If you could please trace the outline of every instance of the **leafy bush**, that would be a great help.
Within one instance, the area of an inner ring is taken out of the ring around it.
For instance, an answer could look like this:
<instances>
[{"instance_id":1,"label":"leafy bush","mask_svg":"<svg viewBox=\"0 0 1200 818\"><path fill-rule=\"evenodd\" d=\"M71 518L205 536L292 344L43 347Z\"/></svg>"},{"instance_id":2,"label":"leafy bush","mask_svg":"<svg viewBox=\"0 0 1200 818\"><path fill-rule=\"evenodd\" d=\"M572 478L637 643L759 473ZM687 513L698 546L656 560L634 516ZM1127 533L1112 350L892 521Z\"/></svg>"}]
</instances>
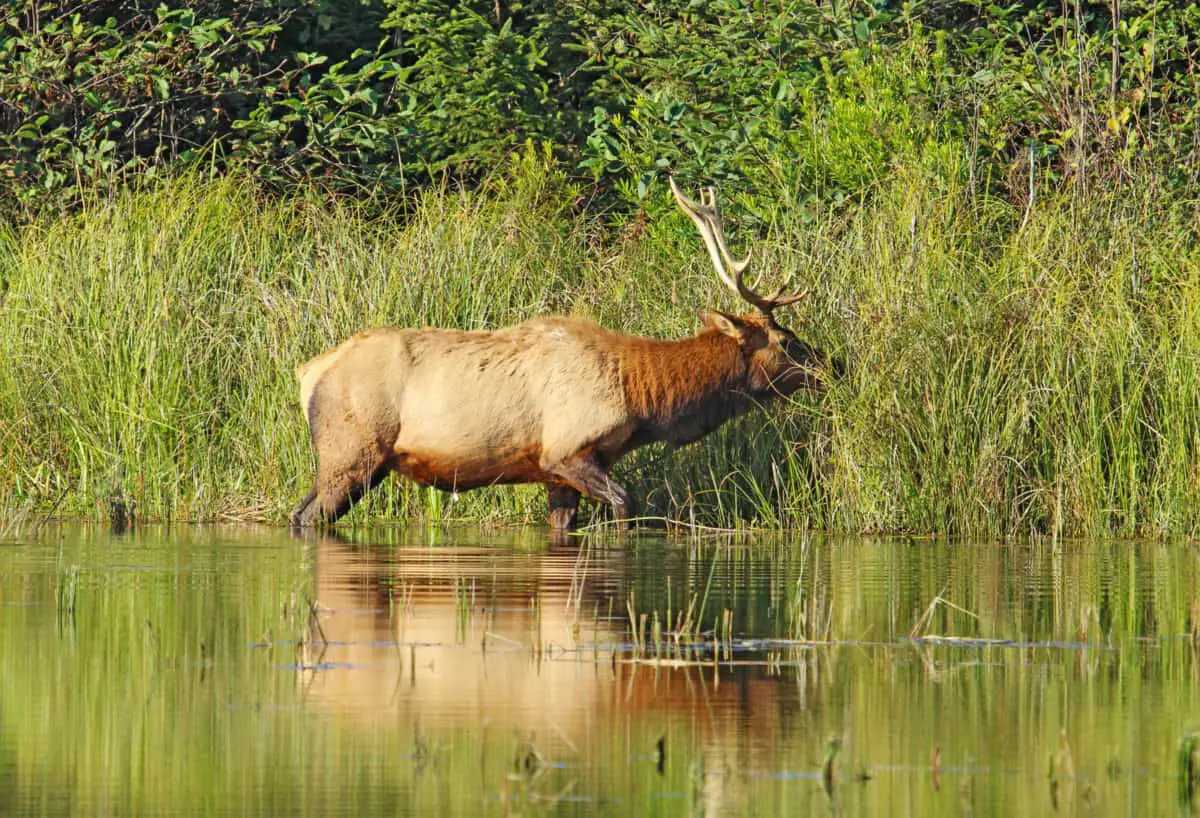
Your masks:
<instances>
[{"instance_id":1,"label":"leafy bush","mask_svg":"<svg viewBox=\"0 0 1200 818\"><path fill-rule=\"evenodd\" d=\"M229 130L232 122L254 106L257 96L286 87L295 74L268 57L272 39L280 31L280 18L261 22L232 17L199 17L194 11L160 6L157 10L110 13L110 4L80 0L64 3L26 0L0 21L0 174L8 191L21 203L32 207L44 196L58 195L138 172L152 173L177 160L188 160Z\"/></svg>"},{"instance_id":2,"label":"leafy bush","mask_svg":"<svg viewBox=\"0 0 1200 818\"><path fill-rule=\"evenodd\" d=\"M936 163L964 174L970 190L1028 203L1046 184L1147 180L1175 191L1196 183L1198 163L1200 4L1165 0L984 2L764 3L741 0L634 2L524 0L507 4L469 0L292 0L272 6L238 0L160 6L153 11L100 0L23 0L0 23L0 167L7 210L72 205L83 187L196 160L243 165L283 189L316 182L330 190L371 196L405 194L448 177L467 184L488 176L525 142L543 143L594 190L627 209L640 209L656 176L668 168L736 185L759 215L820 201L859 201L899 167Z\"/></svg>"},{"instance_id":3,"label":"leafy bush","mask_svg":"<svg viewBox=\"0 0 1200 818\"><path fill-rule=\"evenodd\" d=\"M1042 0L1002 5L971 0L977 15L960 29L955 51L964 74L960 82L968 108L960 115L972 124L972 140L981 157L1008 167L1017 178L1027 174L1030 162L1047 169L1047 181L1128 181L1135 172L1166 173L1163 182L1194 186L1199 168L1197 119L1200 96L1200 5L1166 0L1125 0L1101 4ZM1009 187L1028 188L1015 177Z\"/></svg>"}]
</instances>

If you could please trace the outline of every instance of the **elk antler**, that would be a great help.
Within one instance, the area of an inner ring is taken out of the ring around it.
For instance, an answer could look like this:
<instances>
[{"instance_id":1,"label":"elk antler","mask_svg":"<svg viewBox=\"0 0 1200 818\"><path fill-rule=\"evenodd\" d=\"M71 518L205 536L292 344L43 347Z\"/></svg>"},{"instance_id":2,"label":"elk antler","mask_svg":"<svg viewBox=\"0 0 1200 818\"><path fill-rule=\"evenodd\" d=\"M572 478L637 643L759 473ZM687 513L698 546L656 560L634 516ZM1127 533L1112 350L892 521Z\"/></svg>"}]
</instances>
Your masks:
<instances>
[{"instance_id":1,"label":"elk antler","mask_svg":"<svg viewBox=\"0 0 1200 818\"><path fill-rule=\"evenodd\" d=\"M744 284L743 275L750 262L749 255L741 261L734 260L727 247L723 233L723 228L716 202L714 189L710 187L701 191L699 204L679 191L673 177L669 177L669 184L678 204L697 226L714 266L719 279L743 299L767 316L775 309L800 301L808 295L808 291L784 296L782 287L769 296L761 296ZM726 263L733 272L732 277L726 269Z\"/></svg>"}]
</instances>

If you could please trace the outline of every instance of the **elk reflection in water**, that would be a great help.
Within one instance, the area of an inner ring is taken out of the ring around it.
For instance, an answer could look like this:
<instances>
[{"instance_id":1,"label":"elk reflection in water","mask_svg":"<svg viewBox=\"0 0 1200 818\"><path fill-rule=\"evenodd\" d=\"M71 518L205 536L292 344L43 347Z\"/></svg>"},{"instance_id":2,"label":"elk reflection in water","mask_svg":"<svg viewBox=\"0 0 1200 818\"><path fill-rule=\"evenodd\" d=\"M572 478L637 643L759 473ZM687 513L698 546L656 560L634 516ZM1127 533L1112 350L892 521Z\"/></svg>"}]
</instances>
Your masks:
<instances>
[{"instance_id":1,"label":"elk reflection in water","mask_svg":"<svg viewBox=\"0 0 1200 818\"><path fill-rule=\"evenodd\" d=\"M769 758L805 706L800 685L769 675L765 667L716 668L710 663L671 667L630 662L630 631L626 612L628 559L625 549L607 550L573 546L533 553L482 547L390 548L356 545L327 537L318 540L314 571L318 615L311 624L298 678L309 702L334 712L359 716L366 727L382 720L416 722L423 730L466 727L560 740L579 751L629 740L631 729L670 732L689 746L673 748L713 770L705 786L706 798L718 797L710 788L723 788L721 770L769 769ZM653 740L628 749L632 754L654 754Z\"/></svg>"}]
</instances>

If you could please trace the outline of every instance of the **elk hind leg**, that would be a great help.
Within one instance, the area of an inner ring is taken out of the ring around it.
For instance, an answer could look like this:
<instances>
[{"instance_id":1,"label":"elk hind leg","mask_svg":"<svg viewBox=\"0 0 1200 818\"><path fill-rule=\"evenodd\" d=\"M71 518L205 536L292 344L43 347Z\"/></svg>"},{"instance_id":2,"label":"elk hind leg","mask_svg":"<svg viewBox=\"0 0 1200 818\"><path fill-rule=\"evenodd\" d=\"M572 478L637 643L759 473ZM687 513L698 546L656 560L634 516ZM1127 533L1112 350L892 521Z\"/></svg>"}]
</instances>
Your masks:
<instances>
[{"instance_id":1,"label":"elk hind leg","mask_svg":"<svg viewBox=\"0 0 1200 818\"><path fill-rule=\"evenodd\" d=\"M293 513L290 521L294 527L307 527L323 522L330 525L341 517L370 490L377 486L388 475L389 469L382 458L371 457L349 462L338 463L334 468L319 464L316 484Z\"/></svg>"},{"instance_id":2,"label":"elk hind leg","mask_svg":"<svg viewBox=\"0 0 1200 818\"><path fill-rule=\"evenodd\" d=\"M305 523L307 509L310 507L318 495L318 489L315 485L305 496L291 515L290 520L292 528L302 527L307 524L312 523Z\"/></svg>"}]
</instances>

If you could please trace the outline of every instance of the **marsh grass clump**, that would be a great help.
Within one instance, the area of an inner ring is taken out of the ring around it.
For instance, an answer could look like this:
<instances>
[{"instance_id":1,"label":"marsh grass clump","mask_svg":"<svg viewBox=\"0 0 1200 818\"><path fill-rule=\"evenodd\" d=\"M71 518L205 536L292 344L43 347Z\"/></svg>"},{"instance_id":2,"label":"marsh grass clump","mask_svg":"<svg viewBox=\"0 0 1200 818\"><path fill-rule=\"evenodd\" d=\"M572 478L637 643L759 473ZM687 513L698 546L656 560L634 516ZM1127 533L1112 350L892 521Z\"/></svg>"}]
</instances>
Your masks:
<instances>
[{"instance_id":1,"label":"marsh grass clump","mask_svg":"<svg viewBox=\"0 0 1200 818\"><path fill-rule=\"evenodd\" d=\"M1180 740L1177 757L1177 781L1180 805L1189 806L1193 803L1197 786L1200 781L1200 738L1200 732L1193 731L1186 734Z\"/></svg>"},{"instance_id":2,"label":"marsh grass clump","mask_svg":"<svg viewBox=\"0 0 1200 818\"><path fill-rule=\"evenodd\" d=\"M1039 206L1023 226L999 202L979 201L952 186L934 193L913 181L893 188L848 224L806 240L837 242L822 254L830 271L813 304L815 322L845 331L843 344L853 365L846 381L836 386L813 418L823 457L791 459L787 477L802 484L777 495L818 497L816 524L836 528L953 532L968 535L1160 533L1195 530L1195 512L1185 500L1196 472L1195 419L1200 415L1196 286L1199 257L1177 211L1155 216L1152 201L1113 195L1079 200L1068 194Z\"/></svg>"},{"instance_id":3,"label":"marsh grass clump","mask_svg":"<svg viewBox=\"0 0 1200 818\"><path fill-rule=\"evenodd\" d=\"M940 532L971 536L1159 534L1195 532L1198 519L1187 498L1200 472L1195 433L1200 410L1200 253L1187 225L1195 212L1191 203L1165 203L1145 190L1047 196L1025 215L1005 202L971 194L951 171L942 178L915 171L890 180L867 205L844 217L816 220L795 211L778 212L768 264L781 280L810 281L813 294L799 310L798 333L817 345L841 353L848 371L824 396L796 398L790 412L750 418L716 435L703 447L663 455L667 473L681 477L659 484L658 496L682 510L684 520L718 519L841 530Z\"/></svg>"},{"instance_id":4,"label":"marsh grass clump","mask_svg":"<svg viewBox=\"0 0 1200 818\"><path fill-rule=\"evenodd\" d=\"M56 621L60 630L67 626L74 626L77 606L80 566L76 565L64 565L60 562L56 567L55 598Z\"/></svg>"},{"instance_id":5,"label":"marsh grass clump","mask_svg":"<svg viewBox=\"0 0 1200 818\"><path fill-rule=\"evenodd\" d=\"M299 362L364 327L387 323L487 328L563 307L559 276L571 276L588 250L575 225L555 216L551 205L534 206L539 190L506 188L488 196L434 194L384 221L364 219L353 207L335 208L304 199L270 200L242 179L188 176L158 188L93 199L75 216L33 225L0 243L0 271L7 288L0 309L0 415L6 419L0 431L0 499L8 509L66 494L61 514L105 519L111 495L136 506L140 518L161 520L278 519L311 471L308 441L296 403L293 369ZM408 489L384 511L399 517L432 507L417 489ZM551 272L530 276L534 260ZM491 512L512 514L499 502Z\"/></svg>"},{"instance_id":6,"label":"marsh grass clump","mask_svg":"<svg viewBox=\"0 0 1200 818\"><path fill-rule=\"evenodd\" d=\"M944 151L892 173L857 204L783 208L767 194L729 206L726 221L735 254L755 240L756 266L781 285L811 293L786 319L799 336L843 360L846 372L824 391L730 423L698 445L677 450L649 447L622 461L615 477L647 501L646 514L687 525L921 532L993 537L1195 534L1200 511L1190 500L1200 479L1200 250L1194 237L1195 203L1131 186L1043 192L1032 206L982 194L967 184L966 162ZM272 198L241 177L181 176L154 187L94 196L76 215L45 219L0 236L0 518L59 515L106 519L115 496L145 520L284 520L312 475L313 459L296 396L295 365L362 329L378 325L491 328L550 313L585 315L614 330L675 338L696 329L696 308L730 308L732 297L715 286L687 219L673 211L665 185L651 185L637 232L574 210L579 190L542 157L526 153L479 191L432 190L384 216L313 197ZM520 522L544 518L541 487L493 488L447 496L394 479L362 502L346 521L408 519Z\"/></svg>"}]
</instances>

